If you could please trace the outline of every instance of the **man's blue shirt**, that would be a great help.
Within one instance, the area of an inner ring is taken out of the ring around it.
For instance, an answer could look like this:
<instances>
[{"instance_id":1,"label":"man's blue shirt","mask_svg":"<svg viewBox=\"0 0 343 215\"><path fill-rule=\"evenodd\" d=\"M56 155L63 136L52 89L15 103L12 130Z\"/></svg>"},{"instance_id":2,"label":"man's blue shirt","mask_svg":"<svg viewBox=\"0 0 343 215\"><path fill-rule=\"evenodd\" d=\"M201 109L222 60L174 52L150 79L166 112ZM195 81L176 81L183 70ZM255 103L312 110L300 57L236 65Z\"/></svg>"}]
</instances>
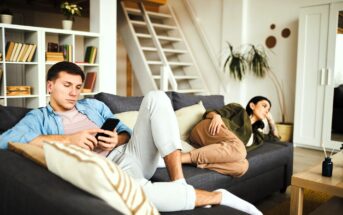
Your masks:
<instances>
[{"instance_id":1,"label":"man's blue shirt","mask_svg":"<svg viewBox=\"0 0 343 215\"><path fill-rule=\"evenodd\" d=\"M26 116L12 128L3 133L0 137L0 149L7 149L8 145L8 142L25 143L29 142L35 138L41 135L64 135L64 130L61 117L57 114L56 114L50 105L50 104L45 107L35 109L26 114ZM95 99L81 99L76 104L76 108L80 113L84 114L93 122L99 127L101 127L105 120L109 118L116 118L105 104ZM132 130L120 121L116 129L116 133L126 132L131 136Z\"/></svg>"}]
</instances>

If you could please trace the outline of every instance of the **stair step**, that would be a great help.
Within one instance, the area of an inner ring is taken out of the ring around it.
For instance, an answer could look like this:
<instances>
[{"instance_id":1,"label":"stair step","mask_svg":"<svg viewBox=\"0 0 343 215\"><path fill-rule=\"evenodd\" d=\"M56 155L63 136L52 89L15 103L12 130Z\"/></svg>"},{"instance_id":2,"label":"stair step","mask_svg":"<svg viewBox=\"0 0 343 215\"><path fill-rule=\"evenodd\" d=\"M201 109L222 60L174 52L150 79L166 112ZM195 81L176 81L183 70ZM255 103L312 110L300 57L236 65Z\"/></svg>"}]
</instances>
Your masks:
<instances>
[{"instance_id":1,"label":"stair step","mask_svg":"<svg viewBox=\"0 0 343 215\"><path fill-rule=\"evenodd\" d=\"M181 38L173 37L162 36L158 36L158 39L168 41L174 42L178 42L183 41Z\"/></svg>"},{"instance_id":2,"label":"stair step","mask_svg":"<svg viewBox=\"0 0 343 215\"><path fill-rule=\"evenodd\" d=\"M150 17L155 18L168 19L173 17L169 14L163 13L161 13L150 11L147 12Z\"/></svg>"},{"instance_id":3,"label":"stair step","mask_svg":"<svg viewBox=\"0 0 343 215\"><path fill-rule=\"evenodd\" d=\"M177 92L182 93L204 93L207 91L203 89L178 89Z\"/></svg>"},{"instance_id":4,"label":"stair step","mask_svg":"<svg viewBox=\"0 0 343 215\"><path fill-rule=\"evenodd\" d=\"M147 15L148 13L149 17L153 18L162 19L167 19L172 18L172 16L168 14L155 12L151 11L147 11ZM126 10L129 14L138 15L142 15L140 10L133 8L125 8Z\"/></svg>"},{"instance_id":5,"label":"stair step","mask_svg":"<svg viewBox=\"0 0 343 215\"><path fill-rule=\"evenodd\" d=\"M131 24L135 26L146 26L146 23L142 21L132 20L130 20Z\"/></svg>"},{"instance_id":6,"label":"stair step","mask_svg":"<svg viewBox=\"0 0 343 215\"><path fill-rule=\"evenodd\" d=\"M170 53L183 54L187 53L187 51L186 50L176 49L164 49L162 50L166 53Z\"/></svg>"},{"instance_id":7,"label":"stair step","mask_svg":"<svg viewBox=\"0 0 343 215\"><path fill-rule=\"evenodd\" d=\"M151 25L154 25L152 26L158 29L171 30L176 30L177 28L178 27L169 25L161 24L157 24L155 23ZM135 26L146 26L146 23L144 21L130 20L131 23Z\"/></svg>"},{"instance_id":8,"label":"stair step","mask_svg":"<svg viewBox=\"0 0 343 215\"><path fill-rule=\"evenodd\" d=\"M169 65L172 66L192 66L193 64L189 62L169 62Z\"/></svg>"},{"instance_id":9,"label":"stair step","mask_svg":"<svg viewBox=\"0 0 343 215\"><path fill-rule=\"evenodd\" d=\"M141 47L143 51L157 51L157 48L153 47Z\"/></svg>"},{"instance_id":10,"label":"stair step","mask_svg":"<svg viewBox=\"0 0 343 215\"><path fill-rule=\"evenodd\" d=\"M176 75L173 77L177 80L186 80L195 79L199 79L199 76L186 75L182 76L178 75ZM161 79L161 76L159 75L154 75L153 78L156 79Z\"/></svg>"},{"instance_id":11,"label":"stair step","mask_svg":"<svg viewBox=\"0 0 343 215\"><path fill-rule=\"evenodd\" d=\"M155 23L151 25L154 25L152 26L159 29L172 30L176 30L177 28L178 27L169 25L161 24L157 24Z\"/></svg>"},{"instance_id":12,"label":"stair step","mask_svg":"<svg viewBox=\"0 0 343 215\"><path fill-rule=\"evenodd\" d=\"M187 62L169 62L169 65L172 66L191 66L194 64ZM148 61L146 62L150 65L162 65L162 62L160 61Z\"/></svg>"},{"instance_id":13,"label":"stair step","mask_svg":"<svg viewBox=\"0 0 343 215\"><path fill-rule=\"evenodd\" d=\"M164 52L167 53L183 54L189 53L186 51L188 50L175 49L163 49ZM158 50L154 47L142 47L142 50L145 51L156 51Z\"/></svg>"},{"instance_id":14,"label":"stair step","mask_svg":"<svg viewBox=\"0 0 343 215\"><path fill-rule=\"evenodd\" d=\"M153 37L149 34L137 33L136 32L136 36L140 38L151 38Z\"/></svg>"}]
</instances>

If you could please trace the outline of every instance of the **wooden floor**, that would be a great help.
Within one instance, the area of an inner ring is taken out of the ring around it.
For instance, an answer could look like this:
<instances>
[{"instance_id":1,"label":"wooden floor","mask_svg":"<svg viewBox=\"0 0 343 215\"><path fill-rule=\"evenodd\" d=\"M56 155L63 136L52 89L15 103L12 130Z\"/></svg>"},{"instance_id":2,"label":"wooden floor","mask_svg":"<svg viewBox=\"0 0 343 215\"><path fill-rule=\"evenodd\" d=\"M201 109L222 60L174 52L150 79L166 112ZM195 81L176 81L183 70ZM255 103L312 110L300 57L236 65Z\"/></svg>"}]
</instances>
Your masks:
<instances>
[{"instance_id":1,"label":"wooden floor","mask_svg":"<svg viewBox=\"0 0 343 215\"><path fill-rule=\"evenodd\" d=\"M300 147L295 147L294 150L293 172L294 173L301 172L317 164L321 163L324 158L324 155L322 151L315 150L302 148ZM276 193L265 199L255 204L255 206L263 212L268 210L269 209L274 207L278 204L279 204L286 199L290 197L290 185L285 193Z\"/></svg>"}]
</instances>

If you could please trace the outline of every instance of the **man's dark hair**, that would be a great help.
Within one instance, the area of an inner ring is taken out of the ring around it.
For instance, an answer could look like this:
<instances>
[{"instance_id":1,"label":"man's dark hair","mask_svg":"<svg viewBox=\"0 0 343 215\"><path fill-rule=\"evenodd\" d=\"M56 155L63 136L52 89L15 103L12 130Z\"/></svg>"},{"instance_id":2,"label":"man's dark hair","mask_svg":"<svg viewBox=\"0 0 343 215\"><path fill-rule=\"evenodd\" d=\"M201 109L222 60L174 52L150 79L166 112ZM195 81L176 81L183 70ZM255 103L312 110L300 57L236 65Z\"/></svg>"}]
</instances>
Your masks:
<instances>
[{"instance_id":1,"label":"man's dark hair","mask_svg":"<svg viewBox=\"0 0 343 215\"><path fill-rule=\"evenodd\" d=\"M65 72L69 74L78 75L80 75L82 79L82 83L84 81L85 77L84 73L81 68L77 65L71 62L66 61L62 61L55 64L48 70L47 77L47 81L53 81L57 79L60 72Z\"/></svg>"}]
</instances>

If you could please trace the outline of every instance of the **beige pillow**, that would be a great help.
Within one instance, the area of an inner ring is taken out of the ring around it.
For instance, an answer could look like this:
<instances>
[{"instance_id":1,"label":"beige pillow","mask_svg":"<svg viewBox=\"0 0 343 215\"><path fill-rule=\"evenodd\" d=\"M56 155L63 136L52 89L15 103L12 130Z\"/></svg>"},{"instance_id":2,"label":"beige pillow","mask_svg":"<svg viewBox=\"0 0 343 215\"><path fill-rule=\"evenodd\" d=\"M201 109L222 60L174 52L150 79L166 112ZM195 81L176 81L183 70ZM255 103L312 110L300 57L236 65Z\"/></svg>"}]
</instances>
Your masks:
<instances>
[{"instance_id":1,"label":"beige pillow","mask_svg":"<svg viewBox=\"0 0 343 215\"><path fill-rule=\"evenodd\" d=\"M127 111L129 112L124 112L116 114L114 115L119 119L126 125L130 128L133 129L134 126L138 116L138 111Z\"/></svg>"},{"instance_id":2,"label":"beige pillow","mask_svg":"<svg viewBox=\"0 0 343 215\"><path fill-rule=\"evenodd\" d=\"M112 162L94 153L74 145L66 145L56 142L44 144L44 148L47 165L49 170L65 180L82 189L102 199L117 210L124 214L160 214L155 207L147 198L139 184Z\"/></svg>"},{"instance_id":3,"label":"beige pillow","mask_svg":"<svg viewBox=\"0 0 343 215\"><path fill-rule=\"evenodd\" d=\"M202 119L202 117L206 110L203 105L201 101L197 104L193 105L182 108L176 111L175 112L179 126L181 139L187 142L192 128Z\"/></svg>"},{"instance_id":4,"label":"beige pillow","mask_svg":"<svg viewBox=\"0 0 343 215\"><path fill-rule=\"evenodd\" d=\"M33 145L29 144L17 143L10 142L8 145L8 149L11 151L15 152L22 155L27 158L33 161L39 165L44 167L46 168L47 167L44 154L43 148Z\"/></svg>"}]
</instances>

